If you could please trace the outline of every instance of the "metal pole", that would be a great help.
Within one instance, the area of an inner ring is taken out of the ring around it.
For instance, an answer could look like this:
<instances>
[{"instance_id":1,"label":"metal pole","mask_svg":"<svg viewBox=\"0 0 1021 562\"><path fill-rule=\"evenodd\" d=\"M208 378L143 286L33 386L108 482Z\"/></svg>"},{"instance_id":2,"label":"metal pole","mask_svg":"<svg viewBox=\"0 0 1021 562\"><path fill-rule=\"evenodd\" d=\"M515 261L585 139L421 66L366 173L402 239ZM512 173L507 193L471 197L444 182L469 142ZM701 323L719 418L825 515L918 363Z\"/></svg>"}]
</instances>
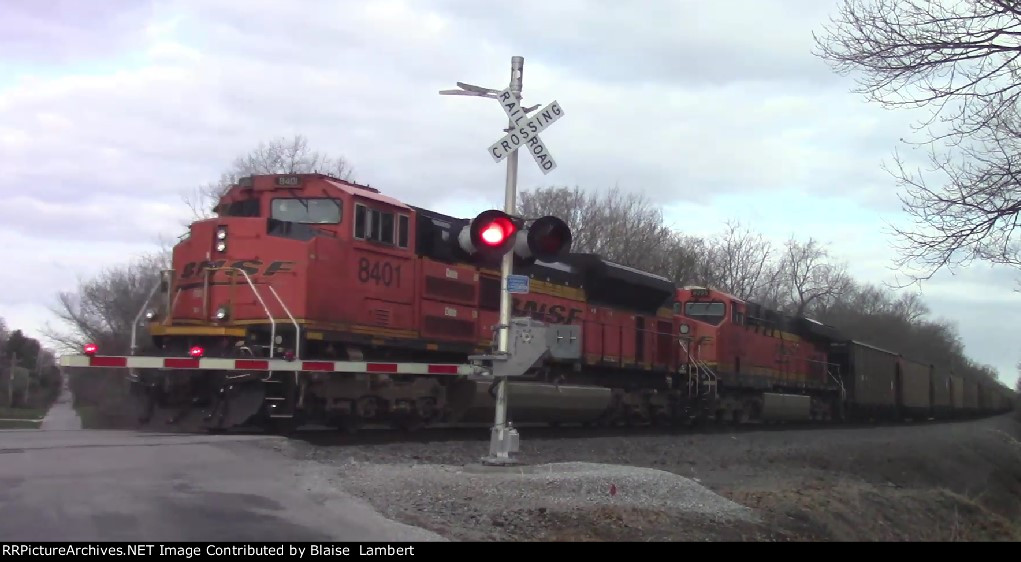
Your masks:
<instances>
[{"instance_id":1,"label":"metal pole","mask_svg":"<svg viewBox=\"0 0 1021 562\"><path fill-rule=\"evenodd\" d=\"M7 403L8 407L13 407L13 399L14 395L13 391L14 385L14 377L16 365L18 361L17 353L12 353L10 364L8 380L8 392Z\"/></svg>"},{"instance_id":2,"label":"metal pole","mask_svg":"<svg viewBox=\"0 0 1021 562\"><path fill-rule=\"evenodd\" d=\"M29 374L26 382L24 394L24 403L28 408L31 382L33 377ZM40 356L38 353L37 356L35 366L35 377L37 380L40 376L41 367L40 366Z\"/></svg>"},{"instance_id":3,"label":"metal pole","mask_svg":"<svg viewBox=\"0 0 1021 562\"><path fill-rule=\"evenodd\" d=\"M494 425L491 434L490 457L488 461L497 463L509 461L509 455L506 444L508 440L506 419L507 401L506 378L501 378L497 383L497 394ZM498 341L498 353L507 354L509 350L509 326L511 318L511 296L508 290L508 278L513 272L513 252L509 252L502 257L501 278L501 294L499 316L500 331ZM519 150L515 150L507 158L507 163L504 211L509 214L516 214L516 194ZM511 69L510 88L516 97L520 98L523 80L523 56L513 56L511 60ZM515 125L513 120L508 119L508 126L511 130Z\"/></svg>"}]
</instances>

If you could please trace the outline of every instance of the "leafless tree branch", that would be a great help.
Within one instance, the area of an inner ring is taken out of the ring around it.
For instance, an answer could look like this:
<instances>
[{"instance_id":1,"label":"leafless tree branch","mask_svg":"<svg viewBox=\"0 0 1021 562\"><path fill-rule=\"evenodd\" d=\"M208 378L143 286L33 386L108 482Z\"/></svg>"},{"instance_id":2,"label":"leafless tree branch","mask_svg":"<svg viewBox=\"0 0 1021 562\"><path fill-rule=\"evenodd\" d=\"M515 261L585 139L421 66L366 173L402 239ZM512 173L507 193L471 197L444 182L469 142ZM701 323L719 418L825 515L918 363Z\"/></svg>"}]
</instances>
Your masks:
<instances>
[{"instance_id":1,"label":"leafless tree branch","mask_svg":"<svg viewBox=\"0 0 1021 562\"><path fill-rule=\"evenodd\" d=\"M1018 181L1020 120L1017 106L1021 92L1021 6L1009 0L967 0L944 3L920 0L845 0L823 35L815 35L819 56L830 62L837 73L854 76L860 93L886 107L929 108L930 116L917 127L929 131L919 144L930 144L931 173L942 178L934 188L921 171L910 171L899 154L890 172L906 192L900 199L913 223L913 227L893 229L901 241L899 266L917 263L924 269L915 279L928 279L939 269L978 260L1018 267L1021 263L1015 232L1021 197Z\"/></svg>"},{"instance_id":2,"label":"leafless tree branch","mask_svg":"<svg viewBox=\"0 0 1021 562\"><path fill-rule=\"evenodd\" d=\"M309 146L308 139L302 135L296 135L291 138L280 137L269 142L263 142L250 152L237 157L229 168L223 173L218 181L199 186L184 196L184 201L191 210L196 219L206 218L212 215L212 209L230 186L235 184L239 178L255 174L278 174L319 172L346 181L353 181L353 169L348 160L343 157L332 157L322 152L312 150Z\"/></svg>"}]
</instances>

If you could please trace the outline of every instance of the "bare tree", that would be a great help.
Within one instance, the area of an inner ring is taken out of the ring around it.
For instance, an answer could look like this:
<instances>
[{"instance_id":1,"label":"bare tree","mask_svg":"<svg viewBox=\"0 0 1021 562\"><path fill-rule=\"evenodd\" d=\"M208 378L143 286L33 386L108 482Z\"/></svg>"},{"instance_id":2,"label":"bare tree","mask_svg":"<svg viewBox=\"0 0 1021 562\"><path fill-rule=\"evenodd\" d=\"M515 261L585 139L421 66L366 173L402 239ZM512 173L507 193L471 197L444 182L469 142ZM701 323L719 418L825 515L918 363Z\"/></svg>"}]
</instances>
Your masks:
<instances>
[{"instance_id":1,"label":"bare tree","mask_svg":"<svg viewBox=\"0 0 1021 562\"><path fill-rule=\"evenodd\" d=\"M1010 0L970 0L944 3L919 0L845 0L824 37L816 36L820 56L831 62L838 73L857 75L860 93L889 107L929 107L932 113L918 128L930 130L922 144L931 144L931 172L943 176L943 186L934 187L898 157L891 172L907 192L900 198L915 227L895 230L902 242L900 266L916 261L927 269L917 279L929 278L942 267L977 260L1021 266L1018 244L1014 238L1021 198L1017 173L1021 169L1020 120L1017 105L1021 91L1021 6ZM943 153L936 146L942 141Z\"/></svg>"},{"instance_id":2,"label":"bare tree","mask_svg":"<svg viewBox=\"0 0 1021 562\"><path fill-rule=\"evenodd\" d=\"M925 317L932 311L917 293L905 293L891 305L892 313L904 319L908 322L914 324L921 323Z\"/></svg>"},{"instance_id":3,"label":"bare tree","mask_svg":"<svg viewBox=\"0 0 1021 562\"><path fill-rule=\"evenodd\" d=\"M649 256L654 265L650 271L661 275L681 286L706 283L707 273L707 259L711 256L710 245L705 239L695 236L688 236L673 232L664 246L663 251L656 256Z\"/></svg>"},{"instance_id":4,"label":"bare tree","mask_svg":"<svg viewBox=\"0 0 1021 562\"><path fill-rule=\"evenodd\" d=\"M200 186L191 193L184 196L184 200L197 219L211 217L212 209L230 186L236 183L239 178L255 174L276 174L320 172L347 181L352 181L353 170L348 160L342 157L331 157L322 152L310 150L306 136L297 135L289 139L282 137L268 142L264 142L247 154L238 156L228 170L222 173L219 181Z\"/></svg>"},{"instance_id":5,"label":"bare tree","mask_svg":"<svg viewBox=\"0 0 1021 562\"><path fill-rule=\"evenodd\" d=\"M743 299L753 298L764 292L768 283L774 276L770 266L774 251L772 242L736 221L728 221L723 232L708 241L709 250L706 256L702 282Z\"/></svg>"},{"instance_id":6,"label":"bare tree","mask_svg":"<svg viewBox=\"0 0 1021 562\"><path fill-rule=\"evenodd\" d=\"M625 192L617 188L600 195L583 192L580 188L550 187L521 193L518 206L519 214L529 218L537 218L544 215L554 215L563 219L572 230L573 239L572 252L596 253L608 260L627 266L655 272L666 266L662 258L677 240L664 222L661 210L640 194Z\"/></svg>"},{"instance_id":7,"label":"bare tree","mask_svg":"<svg viewBox=\"0 0 1021 562\"><path fill-rule=\"evenodd\" d=\"M95 343L106 353L123 353L129 350L132 325L146 298L159 278L159 271L167 267L166 254L161 252L155 252L122 266L109 268L93 278L80 281L77 291L59 292L56 305L50 309L64 325L63 329L47 326L43 334L61 349L77 351L87 342Z\"/></svg>"},{"instance_id":8,"label":"bare tree","mask_svg":"<svg viewBox=\"0 0 1021 562\"><path fill-rule=\"evenodd\" d=\"M802 243L791 237L786 244L780 268L781 273L779 284L785 288L787 301L791 306L791 313L802 317L811 306L825 306L829 300L841 295L849 289L850 281L844 266L829 263L829 251L814 238Z\"/></svg>"},{"instance_id":9,"label":"bare tree","mask_svg":"<svg viewBox=\"0 0 1021 562\"><path fill-rule=\"evenodd\" d=\"M548 215L556 216L564 220L571 229L573 238L572 250L576 252L590 253L600 245L599 238L600 203L597 197L579 188L555 187L552 186L519 193L517 200L518 214L533 219ZM659 216L651 218L659 221Z\"/></svg>"},{"instance_id":10,"label":"bare tree","mask_svg":"<svg viewBox=\"0 0 1021 562\"><path fill-rule=\"evenodd\" d=\"M783 282L784 269L782 260L771 259L763 273L763 281L751 299L770 309L779 310L788 310L790 306L789 300L785 291L786 287Z\"/></svg>"}]
</instances>

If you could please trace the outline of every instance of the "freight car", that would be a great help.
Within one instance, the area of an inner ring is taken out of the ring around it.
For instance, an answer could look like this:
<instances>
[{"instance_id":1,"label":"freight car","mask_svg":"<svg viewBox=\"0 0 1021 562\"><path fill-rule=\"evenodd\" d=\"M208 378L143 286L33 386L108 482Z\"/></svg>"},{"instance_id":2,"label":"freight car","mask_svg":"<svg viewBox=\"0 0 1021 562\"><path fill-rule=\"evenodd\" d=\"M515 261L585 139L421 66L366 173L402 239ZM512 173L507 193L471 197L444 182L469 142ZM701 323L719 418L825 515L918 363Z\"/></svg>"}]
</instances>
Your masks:
<instances>
[{"instance_id":1,"label":"freight car","mask_svg":"<svg viewBox=\"0 0 1021 562\"><path fill-rule=\"evenodd\" d=\"M954 393L953 382L948 369L941 365L932 365L930 384L930 399L932 406L932 416L938 419L950 419L954 414L953 399Z\"/></svg>"},{"instance_id":2,"label":"freight car","mask_svg":"<svg viewBox=\"0 0 1021 562\"><path fill-rule=\"evenodd\" d=\"M709 287L679 287L663 277L604 260L598 255L570 253L571 231L557 217L520 218L489 210L469 221L405 204L372 188L318 173L244 177L220 199L213 218L194 222L173 251L173 268L164 272L138 317L146 316L147 343L141 347L133 334L131 357L104 356L90 343L84 356L62 357L64 367L127 368L141 399L143 422L160 417L176 424L195 408L203 411L202 425L220 427L252 423L271 429L309 422L353 429L368 421L407 428L493 419L492 381L473 376L472 357L491 351L501 294L498 264L505 252L515 253L515 273L528 278L528 292L513 298L513 315L576 328L580 338L577 357L546 357L509 385L509 416L513 422L623 424L896 418L991 413L998 403L973 380L845 337L832 328L806 318L792 318Z\"/></svg>"}]
</instances>

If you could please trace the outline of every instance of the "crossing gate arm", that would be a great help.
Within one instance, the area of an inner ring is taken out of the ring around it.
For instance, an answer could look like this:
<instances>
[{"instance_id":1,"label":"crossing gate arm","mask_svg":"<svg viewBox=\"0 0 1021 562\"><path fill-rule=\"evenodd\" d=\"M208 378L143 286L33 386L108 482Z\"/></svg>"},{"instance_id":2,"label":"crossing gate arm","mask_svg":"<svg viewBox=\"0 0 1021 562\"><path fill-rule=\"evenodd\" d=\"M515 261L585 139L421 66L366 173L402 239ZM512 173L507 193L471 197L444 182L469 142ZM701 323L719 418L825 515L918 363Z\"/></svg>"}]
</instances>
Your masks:
<instances>
[{"instance_id":1,"label":"crossing gate arm","mask_svg":"<svg viewBox=\"0 0 1021 562\"><path fill-rule=\"evenodd\" d=\"M298 360L274 359L250 359L128 356L71 355L61 357L59 363L61 367L76 368L178 369L183 370L251 371L346 373L437 375L469 376L486 374L487 369L481 366L466 364L415 363Z\"/></svg>"},{"instance_id":2,"label":"crossing gate arm","mask_svg":"<svg viewBox=\"0 0 1021 562\"><path fill-rule=\"evenodd\" d=\"M308 372L329 373L463 376L489 378L515 377L523 375L545 359L576 360L581 357L581 327L574 325L548 325L530 318L513 318L508 326L510 330L509 349L507 354L469 356L470 363L420 363L312 360L273 358L236 358L129 356L108 356L96 354L96 345L88 344L83 355L66 355L59 358L59 366L70 368L121 368L128 369L290 372Z\"/></svg>"}]
</instances>

